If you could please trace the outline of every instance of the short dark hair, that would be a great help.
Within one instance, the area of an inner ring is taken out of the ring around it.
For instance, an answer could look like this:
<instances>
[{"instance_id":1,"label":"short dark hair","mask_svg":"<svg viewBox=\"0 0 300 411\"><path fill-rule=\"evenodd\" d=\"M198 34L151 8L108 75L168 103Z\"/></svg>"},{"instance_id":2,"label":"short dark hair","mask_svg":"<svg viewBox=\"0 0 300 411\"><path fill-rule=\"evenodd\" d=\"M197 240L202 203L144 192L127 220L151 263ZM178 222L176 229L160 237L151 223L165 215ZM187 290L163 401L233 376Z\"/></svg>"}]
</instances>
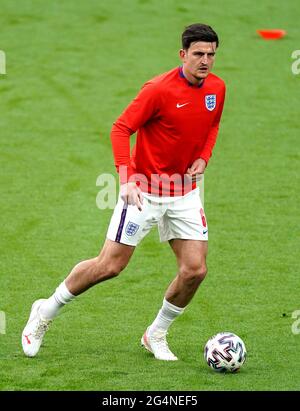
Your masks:
<instances>
[{"instance_id":1,"label":"short dark hair","mask_svg":"<svg viewBox=\"0 0 300 411\"><path fill-rule=\"evenodd\" d=\"M191 43L199 41L208 42L216 42L216 47L218 47L219 43L219 41L217 33L209 26L204 24L203 24L198 23L187 26L182 34L182 48L186 50L189 48Z\"/></svg>"}]
</instances>

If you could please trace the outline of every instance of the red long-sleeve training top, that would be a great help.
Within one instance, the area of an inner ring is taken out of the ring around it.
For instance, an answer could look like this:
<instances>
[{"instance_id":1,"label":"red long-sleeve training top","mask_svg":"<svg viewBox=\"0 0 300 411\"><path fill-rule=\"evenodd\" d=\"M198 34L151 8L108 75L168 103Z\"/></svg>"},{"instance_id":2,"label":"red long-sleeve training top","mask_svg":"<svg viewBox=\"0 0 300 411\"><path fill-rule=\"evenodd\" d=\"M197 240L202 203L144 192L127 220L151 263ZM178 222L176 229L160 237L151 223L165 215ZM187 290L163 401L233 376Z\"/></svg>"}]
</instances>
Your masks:
<instances>
[{"instance_id":1,"label":"red long-sleeve training top","mask_svg":"<svg viewBox=\"0 0 300 411\"><path fill-rule=\"evenodd\" d=\"M135 179L143 191L158 195L165 195L162 186L165 180L171 180L171 191L168 195L183 195L193 187L189 186L183 188L184 176L187 170L197 158L203 158L208 164L217 137L225 96L225 85L222 79L211 73L207 77L200 86L189 83L183 74L182 67L177 67L146 82L138 94L112 126L111 138L116 167L120 174L121 183ZM136 143L130 157L130 136L137 131ZM141 175L138 177L131 177L137 173ZM124 169L128 171L124 176Z\"/></svg>"}]
</instances>

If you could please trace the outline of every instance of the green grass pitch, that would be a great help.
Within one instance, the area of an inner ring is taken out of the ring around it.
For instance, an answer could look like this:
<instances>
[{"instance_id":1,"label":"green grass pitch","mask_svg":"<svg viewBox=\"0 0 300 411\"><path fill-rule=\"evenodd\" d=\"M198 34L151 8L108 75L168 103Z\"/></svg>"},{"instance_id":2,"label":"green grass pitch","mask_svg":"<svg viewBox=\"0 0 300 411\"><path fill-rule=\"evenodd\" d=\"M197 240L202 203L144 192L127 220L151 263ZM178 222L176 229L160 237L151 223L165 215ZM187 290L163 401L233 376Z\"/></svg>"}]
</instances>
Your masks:
<instances>
[{"instance_id":1,"label":"green grass pitch","mask_svg":"<svg viewBox=\"0 0 300 411\"><path fill-rule=\"evenodd\" d=\"M0 75L1 207L0 310L6 314L6 334L0 334L0 390L298 390L300 385L300 334L292 334L293 312L300 309L299 288L299 238L296 233L299 220L299 161L300 75L293 75L291 53L300 48L299 1L276 2L268 0L259 2L231 0L223 1L136 0L84 1L0 0L0 49L6 53L6 75ZM206 175L205 207L210 229L208 266L209 274L185 313L170 329L169 344L181 360L175 363L158 362L140 348L140 337L161 306L164 291L176 272L175 260L167 244L159 244L156 229L139 246L129 266L118 278L96 286L65 308L45 338L43 348L35 359L28 359L22 353L20 337L33 301L38 298L48 297L78 261L95 256L103 243L111 214L110 210L100 211L96 206L96 177L102 173L115 173L109 137L111 125L146 80L179 64L180 35L184 27L194 22L208 23L219 33L220 41L214 72L227 82L227 97L218 141ZM208 368L203 359L203 345L215 332L233 331L245 340L249 358L239 374L219 375ZM259 28L285 28L289 34L279 41L265 41L255 33Z\"/></svg>"}]
</instances>

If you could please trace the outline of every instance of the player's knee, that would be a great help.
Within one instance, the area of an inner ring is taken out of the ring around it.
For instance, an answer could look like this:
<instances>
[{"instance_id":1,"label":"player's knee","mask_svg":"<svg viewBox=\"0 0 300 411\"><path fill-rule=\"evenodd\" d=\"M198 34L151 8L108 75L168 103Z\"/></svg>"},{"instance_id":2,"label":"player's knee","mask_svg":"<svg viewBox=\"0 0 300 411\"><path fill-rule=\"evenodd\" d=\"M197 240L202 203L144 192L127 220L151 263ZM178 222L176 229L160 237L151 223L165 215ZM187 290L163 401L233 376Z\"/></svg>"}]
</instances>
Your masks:
<instances>
[{"instance_id":1,"label":"player's knee","mask_svg":"<svg viewBox=\"0 0 300 411\"><path fill-rule=\"evenodd\" d=\"M122 270L123 268L117 264L113 263L111 263L107 265L105 271L107 277L109 278L113 278L118 276Z\"/></svg>"},{"instance_id":2,"label":"player's knee","mask_svg":"<svg viewBox=\"0 0 300 411\"><path fill-rule=\"evenodd\" d=\"M186 283L193 284L197 284L201 283L204 279L207 273L207 267L205 263L199 264L201 263L197 263L193 264L185 264L181 267L180 272L181 275L183 279Z\"/></svg>"},{"instance_id":3,"label":"player's knee","mask_svg":"<svg viewBox=\"0 0 300 411\"><path fill-rule=\"evenodd\" d=\"M98 282L106 280L117 277L126 266L126 263L123 262L119 260L115 260L105 261L99 259L96 266L95 274L94 278L95 282Z\"/></svg>"}]
</instances>

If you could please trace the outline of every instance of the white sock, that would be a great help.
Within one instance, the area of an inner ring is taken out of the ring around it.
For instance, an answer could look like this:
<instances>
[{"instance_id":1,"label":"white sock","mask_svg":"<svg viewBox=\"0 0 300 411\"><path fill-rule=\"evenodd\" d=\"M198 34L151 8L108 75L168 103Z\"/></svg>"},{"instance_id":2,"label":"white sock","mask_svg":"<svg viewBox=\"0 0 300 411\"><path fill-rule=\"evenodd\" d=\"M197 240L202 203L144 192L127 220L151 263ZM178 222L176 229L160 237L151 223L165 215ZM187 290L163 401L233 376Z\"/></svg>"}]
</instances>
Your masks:
<instances>
[{"instance_id":1,"label":"white sock","mask_svg":"<svg viewBox=\"0 0 300 411\"><path fill-rule=\"evenodd\" d=\"M54 318L58 315L60 309L66 304L74 299L76 297L70 293L66 286L64 280L57 288L53 295L45 301L44 301L39 310L40 315L43 319L50 320Z\"/></svg>"},{"instance_id":2,"label":"white sock","mask_svg":"<svg viewBox=\"0 0 300 411\"><path fill-rule=\"evenodd\" d=\"M161 308L157 316L153 322L150 326L147 333L151 334L157 331L161 331L166 332L170 326L177 317L182 314L185 308L178 307L170 303L164 298L162 307Z\"/></svg>"}]
</instances>

